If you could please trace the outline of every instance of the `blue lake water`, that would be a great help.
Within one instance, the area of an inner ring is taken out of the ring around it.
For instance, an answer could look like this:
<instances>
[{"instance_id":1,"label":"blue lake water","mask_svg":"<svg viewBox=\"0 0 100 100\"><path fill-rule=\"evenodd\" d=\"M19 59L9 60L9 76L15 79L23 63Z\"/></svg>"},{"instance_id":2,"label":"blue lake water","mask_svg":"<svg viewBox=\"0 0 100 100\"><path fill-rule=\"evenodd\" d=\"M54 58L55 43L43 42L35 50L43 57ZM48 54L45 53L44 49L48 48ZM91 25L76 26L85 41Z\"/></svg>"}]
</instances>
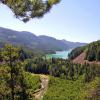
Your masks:
<instances>
[{"instance_id":1,"label":"blue lake water","mask_svg":"<svg viewBox=\"0 0 100 100\"><path fill-rule=\"evenodd\" d=\"M46 57L47 59L54 58L60 58L67 59L68 58L68 54L73 50L67 50L65 51L56 51L56 53L54 54L47 54Z\"/></svg>"}]
</instances>

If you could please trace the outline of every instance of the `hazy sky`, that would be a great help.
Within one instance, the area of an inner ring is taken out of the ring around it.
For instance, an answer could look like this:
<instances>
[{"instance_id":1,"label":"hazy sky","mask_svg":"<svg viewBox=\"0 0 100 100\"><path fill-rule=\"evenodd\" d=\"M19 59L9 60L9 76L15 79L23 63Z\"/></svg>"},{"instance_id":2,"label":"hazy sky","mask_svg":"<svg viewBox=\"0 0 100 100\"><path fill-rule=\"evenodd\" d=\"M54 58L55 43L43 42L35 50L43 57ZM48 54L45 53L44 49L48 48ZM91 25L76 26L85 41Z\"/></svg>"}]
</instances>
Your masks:
<instances>
[{"instance_id":1,"label":"hazy sky","mask_svg":"<svg viewBox=\"0 0 100 100\"><path fill-rule=\"evenodd\" d=\"M0 27L4 27L20 31L27 31L32 32L37 35L46 35L54 37L58 39L65 39L71 41L88 42L94 41L100 39L100 0L62 0L61 3L53 7L51 11L44 16L43 18L39 19L33 19L27 23L26 24L22 22L15 18L13 14L9 8L3 5L0 5Z\"/></svg>"}]
</instances>

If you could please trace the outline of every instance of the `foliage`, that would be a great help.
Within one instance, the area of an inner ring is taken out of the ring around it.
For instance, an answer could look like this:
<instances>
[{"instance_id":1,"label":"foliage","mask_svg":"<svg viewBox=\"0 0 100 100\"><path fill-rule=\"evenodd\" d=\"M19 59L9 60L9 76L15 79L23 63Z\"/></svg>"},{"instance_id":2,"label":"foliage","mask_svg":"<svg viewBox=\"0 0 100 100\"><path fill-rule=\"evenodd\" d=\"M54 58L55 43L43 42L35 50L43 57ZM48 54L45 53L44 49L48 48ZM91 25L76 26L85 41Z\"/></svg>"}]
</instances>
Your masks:
<instances>
[{"instance_id":1,"label":"foliage","mask_svg":"<svg viewBox=\"0 0 100 100\"><path fill-rule=\"evenodd\" d=\"M49 89L48 88L46 95L44 96L44 100L45 100L48 98L56 100L66 100L66 95L68 100L75 98L75 100L78 100L80 97L81 96L85 97L88 93L84 94L82 92L86 85L88 86L88 84L92 84L93 81L93 87L97 86L98 81L95 80L100 80L100 65L88 64L80 65L82 64L75 64L70 61L71 60L63 59L54 59L56 58L48 59L34 56L33 54L28 51L18 47L6 44L5 47L0 49L0 79L1 77L0 84L0 99L3 100L31 100L35 97L33 95L35 91L36 90L40 88L40 81L39 76L37 76L30 73L41 74L48 74L55 77L59 77L57 78L53 78L51 77ZM62 92L64 94L60 95L58 94ZM76 94L78 93L78 95L76 98ZM88 90L89 90L92 85L91 85ZM51 91L50 94L48 91ZM58 87L58 91L57 93L57 89ZM55 93L52 92L55 91ZM51 98L50 96L51 94Z\"/></svg>"},{"instance_id":2,"label":"foliage","mask_svg":"<svg viewBox=\"0 0 100 100\"><path fill-rule=\"evenodd\" d=\"M56 58L49 59L38 58L34 59L28 59L27 63L25 67L25 70L36 74L48 74L55 77L58 77L69 80L76 80L81 76L79 75L84 75L84 78L85 82L89 82L93 80L95 77L100 75L99 72L100 74L100 67L99 65L87 64L82 65L80 64L75 64L69 61L70 60L58 59L54 59Z\"/></svg>"},{"instance_id":3,"label":"foliage","mask_svg":"<svg viewBox=\"0 0 100 100\"><path fill-rule=\"evenodd\" d=\"M26 97L24 91L22 92L21 93L21 88L19 84L18 83L16 84L17 86L15 90L15 97L14 95L15 99L16 100L27 100L25 99L30 100L32 99L33 100L34 96L33 95L35 91L36 90L40 88L40 79L38 75L34 75L30 73L26 72L24 74L24 81L23 79L24 82L25 90L27 94L27 96L29 97L25 98ZM11 90L9 86L9 82L10 76L8 72L6 71L10 69L5 69L3 65L3 67L0 66L0 100L11 100ZM22 98L23 96L22 97L23 94L24 93L24 98ZM21 81L23 80L19 80L17 81Z\"/></svg>"},{"instance_id":4,"label":"foliage","mask_svg":"<svg viewBox=\"0 0 100 100\"><path fill-rule=\"evenodd\" d=\"M46 1L42 0L1 0L2 3L7 5L14 13L16 17L24 21L25 22L29 21L32 17L33 18L38 17L38 18L41 17L51 9L53 5L57 4L57 3L61 1L59 0L44 0Z\"/></svg>"},{"instance_id":5,"label":"foliage","mask_svg":"<svg viewBox=\"0 0 100 100\"><path fill-rule=\"evenodd\" d=\"M81 76L77 79L79 80L74 81L61 79L59 78L50 77L49 86L47 91L45 95L44 96L43 100L88 100L88 97L90 93L91 95L91 90L97 89L95 88L98 86L100 86L100 78L96 77L98 78L95 78L95 80L91 82L86 84L86 83L83 82L84 80L83 76ZM94 100L96 100L95 98Z\"/></svg>"},{"instance_id":6,"label":"foliage","mask_svg":"<svg viewBox=\"0 0 100 100\"><path fill-rule=\"evenodd\" d=\"M100 61L100 40L97 41L92 43L87 46L86 56L85 60L86 59L90 61Z\"/></svg>"},{"instance_id":7,"label":"foliage","mask_svg":"<svg viewBox=\"0 0 100 100\"><path fill-rule=\"evenodd\" d=\"M83 59L90 61L100 61L100 40L93 42L83 47L76 48L73 50L72 51L69 55L69 59L73 60L75 58L81 54L83 52L87 53L86 54L86 57Z\"/></svg>"},{"instance_id":8,"label":"foliage","mask_svg":"<svg viewBox=\"0 0 100 100\"><path fill-rule=\"evenodd\" d=\"M84 47L80 47L73 49L69 55L68 56L70 60L72 60L76 58L78 56L84 51Z\"/></svg>"},{"instance_id":9,"label":"foliage","mask_svg":"<svg viewBox=\"0 0 100 100\"><path fill-rule=\"evenodd\" d=\"M28 90L32 89L32 91L35 91L35 89L39 88L40 84L39 81L40 83L39 77L35 77L27 73L25 73L24 67L26 64L25 60L31 57L25 54L27 53L25 52L21 49L17 47L15 47L9 44L10 45L6 44L8 45L5 45L5 47L0 49L1 50L0 55L1 59L0 57L0 79L1 77L0 82L0 99L3 100L29 100L31 91ZM35 78L35 82L33 81Z\"/></svg>"},{"instance_id":10,"label":"foliage","mask_svg":"<svg viewBox=\"0 0 100 100\"><path fill-rule=\"evenodd\" d=\"M26 92L28 96L27 100L33 100L34 98L34 96L33 95L35 91L41 87L40 81L40 77L37 75L32 74L27 72L25 72L24 77L24 81ZM23 98L22 100L24 100Z\"/></svg>"}]
</instances>

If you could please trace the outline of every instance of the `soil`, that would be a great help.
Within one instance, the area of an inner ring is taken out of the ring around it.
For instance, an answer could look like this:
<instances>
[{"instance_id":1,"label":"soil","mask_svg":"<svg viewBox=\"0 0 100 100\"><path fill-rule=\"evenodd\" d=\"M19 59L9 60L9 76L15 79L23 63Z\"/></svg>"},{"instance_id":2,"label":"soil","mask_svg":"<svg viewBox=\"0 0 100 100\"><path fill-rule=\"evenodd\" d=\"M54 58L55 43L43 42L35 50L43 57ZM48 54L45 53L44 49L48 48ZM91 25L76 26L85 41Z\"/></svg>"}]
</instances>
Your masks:
<instances>
[{"instance_id":1,"label":"soil","mask_svg":"<svg viewBox=\"0 0 100 100\"><path fill-rule=\"evenodd\" d=\"M35 100L42 100L43 96L46 91L48 87L48 84L49 80L48 76L44 75L40 75L41 84L41 88L38 90L36 90L38 91L34 93Z\"/></svg>"}]
</instances>

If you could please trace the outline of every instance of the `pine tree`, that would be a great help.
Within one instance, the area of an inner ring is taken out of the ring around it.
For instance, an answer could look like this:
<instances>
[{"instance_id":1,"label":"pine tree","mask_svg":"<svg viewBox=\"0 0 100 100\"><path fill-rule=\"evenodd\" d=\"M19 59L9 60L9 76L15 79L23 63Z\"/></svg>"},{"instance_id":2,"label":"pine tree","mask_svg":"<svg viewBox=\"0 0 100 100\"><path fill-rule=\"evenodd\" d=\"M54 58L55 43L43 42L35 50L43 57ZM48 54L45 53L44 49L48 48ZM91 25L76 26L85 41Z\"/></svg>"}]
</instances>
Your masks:
<instances>
[{"instance_id":1,"label":"pine tree","mask_svg":"<svg viewBox=\"0 0 100 100\"><path fill-rule=\"evenodd\" d=\"M5 47L1 50L2 52L1 57L2 55L3 61L3 65L8 66L10 70L10 73L8 70L8 74L10 74L10 79L7 83L11 90L11 100L15 100L15 99L23 96L23 97L27 96L26 92L24 91L26 91L24 79L25 79L24 74L24 69L23 64L25 67L26 62L25 64L24 59L22 60L20 59L21 55L20 49L9 44L5 45ZM20 100L24 100L26 99L22 99ZM19 87L21 88L18 88ZM21 94L23 95L20 95Z\"/></svg>"},{"instance_id":2,"label":"pine tree","mask_svg":"<svg viewBox=\"0 0 100 100\"><path fill-rule=\"evenodd\" d=\"M15 93L14 94L15 81L14 77L15 78L14 72L15 74L16 69L15 71L16 62L18 57L18 52L17 54L18 50L18 49L13 47L13 46L9 44L10 45L5 45L5 48L3 49L2 50L3 63L4 61L6 65L9 66L10 70L11 82L10 86L11 88L11 94L12 100L14 100L14 95Z\"/></svg>"},{"instance_id":3,"label":"pine tree","mask_svg":"<svg viewBox=\"0 0 100 100\"><path fill-rule=\"evenodd\" d=\"M43 17L44 14L48 12L49 12L53 5L58 4L56 3L60 2L60 0L0 0L2 3L7 5L14 13L16 17L24 21L25 22L29 21L32 17L33 18L37 17L38 18Z\"/></svg>"}]
</instances>

